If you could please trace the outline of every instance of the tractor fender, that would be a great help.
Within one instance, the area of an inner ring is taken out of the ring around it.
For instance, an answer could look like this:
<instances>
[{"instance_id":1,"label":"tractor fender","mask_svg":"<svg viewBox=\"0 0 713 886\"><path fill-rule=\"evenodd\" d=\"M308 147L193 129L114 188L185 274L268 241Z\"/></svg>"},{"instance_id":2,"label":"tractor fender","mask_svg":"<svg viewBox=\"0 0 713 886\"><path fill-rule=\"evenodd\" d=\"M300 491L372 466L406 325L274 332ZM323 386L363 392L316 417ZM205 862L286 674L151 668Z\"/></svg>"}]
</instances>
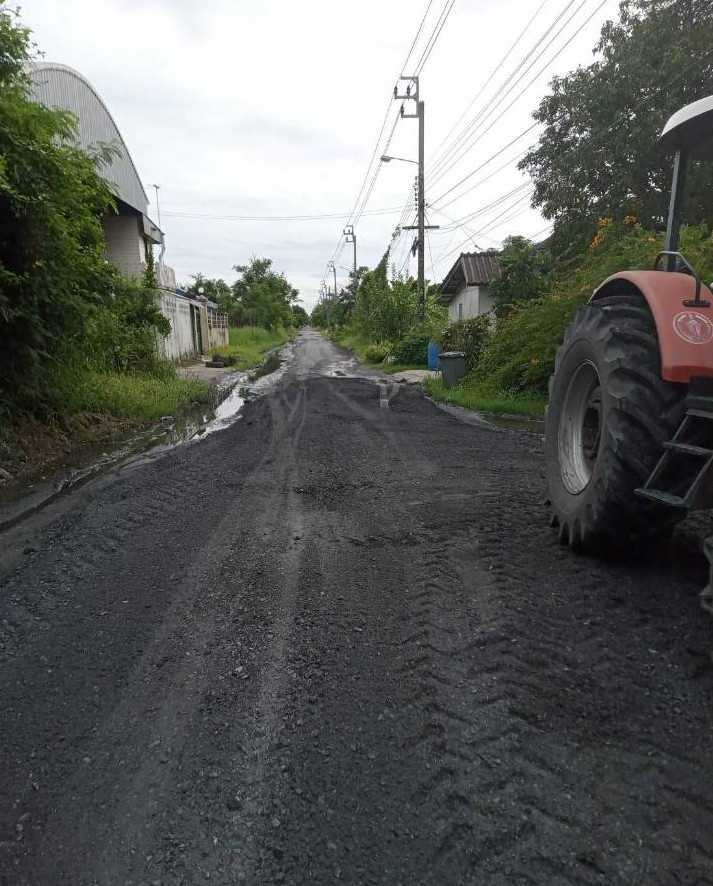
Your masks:
<instances>
[{"instance_id":1,"label":"tractor fender","mask_svg":"<svg viewBox=\"0 0 713 886\"><path fill-rule=\"evenodd\" d=\"M643 270L635 270L618 273L609 277L595 290L590 299L590 303L607 296L618 294L638 294L644 298L652 314L658 336L661 358L661 375L664 380L681 383L689 383L692 376L713 376L713 306L687 306L682 303L695 298L696 281L691 275L674 272ZM700 296L702 302L713 302L713 292L703 283Z\"/></svg>"}]
</instances>

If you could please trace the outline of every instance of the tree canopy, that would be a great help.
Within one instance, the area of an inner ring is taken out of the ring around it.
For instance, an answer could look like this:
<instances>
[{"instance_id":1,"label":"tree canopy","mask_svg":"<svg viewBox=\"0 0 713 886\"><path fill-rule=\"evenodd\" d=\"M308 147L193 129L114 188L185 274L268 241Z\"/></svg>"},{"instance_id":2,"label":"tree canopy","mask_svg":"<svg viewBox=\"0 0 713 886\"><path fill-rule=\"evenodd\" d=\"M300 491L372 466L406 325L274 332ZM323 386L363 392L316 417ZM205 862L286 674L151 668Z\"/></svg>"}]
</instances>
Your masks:
<instances>
[{"instance_id":1,"label":"tree canopy","mask_svg":"<svg viewBox=\"0 0 713 886\"><path fill-rule=\"evenodd\" d=\"M489 290L493 298L497 315L502 315L508 312L515 304L536 298L543 292L547 284L551 265L551 258L548 250L539 247L524 237L516 235L506 238L499 256L502 267L502 275L490 283Z\"/></svg>"},{"instance_id":2,"label":"tree canopy","mask_svg":"<svg viewBox=\"0 0 713 886\"><path fill-rule=\"evenodd\" d=\"M217 303L222 310L229 311L233 306L233 299L231 286L226 281L221 278L206 278L201 272L191 276L193 281L186 289L188 293L192 295L196 295L203 294L208 299Z\"/></svg>"},{"instance_id":3,"label":"tree canopy","mask_svg":"<svg viewBox=\"0 0 713 886\"><path fill-rule=\"evenodd\" d=\"M619 21L605 24L596 50L599 56L593 64L551 81L552 93L545 97L533 117L545 126L538 144L524 157L519 166L530 174L535 186L533 204L555 223L554 247L559 250L570 241L581 247L592 236L598 218L635 216L651 228L662 224L667 211L673 157L658 145L658 137L668 117L681 107L713 92L713 19L709 0L622 0ZM713 192L707 185L705 169L691 169L685 215L689 224L713 220Z\"/></svg>"},{"instance_id":4,"label":"tree canopy","mask_svg":"<svg viewBox=\"0 0 713 886\"><path fill-rule=\"evenodd\" d=\"M221 278L208 278L200 272L191 276L193 282L185 288L190 295L202 294L229 314L229 321L232 326L258 326L268 329L301 325L309 321L306 312L297 303L299 292L289 282L283 274L274 272L272 259L253 256L248 264L233 266L239 277L232 285Z\"/></svg>"},{"instance_id":5,"label":"tree canopy","mask_svg":"<svg viewBox=\"0 0 713 886\"><path fill-rule=\"evenodd\" d=\"M275 272L272 268L272 259L252 257L250 264L233 266L239 277L232 287L231 323L238 325L253 325L271 329L281 326L286 327L292 325L294 316L292 309L300 293L293 287L282 273Z\"/></svg>"}]
</instances>

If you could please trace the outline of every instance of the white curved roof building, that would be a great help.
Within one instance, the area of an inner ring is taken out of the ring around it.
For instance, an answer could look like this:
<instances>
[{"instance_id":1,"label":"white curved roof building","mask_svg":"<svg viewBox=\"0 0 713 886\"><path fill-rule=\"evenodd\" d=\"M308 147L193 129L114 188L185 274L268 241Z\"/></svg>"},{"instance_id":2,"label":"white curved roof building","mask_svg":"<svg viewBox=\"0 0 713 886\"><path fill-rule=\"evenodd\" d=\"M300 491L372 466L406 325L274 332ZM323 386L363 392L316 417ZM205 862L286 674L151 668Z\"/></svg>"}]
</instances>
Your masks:
<instances>
[{"instance_id":1,"label":"white curved roof building","mask_svg":"<svg viewBox=\"0 0 713 886\"><path fill-rule=\"evenodd\" d=\"M40 62L30 65L27 70L34 99L48 107L70 111L77 119L79 145L88 151L101 144L115 146L120 152L113 160L110 166L99 169L100 174L111 185L116 197L118 214L102 217L106 240L107 258L124 273L133 276L140 276L145 266L147 250L151 244L163 244L163 235L159 228L148 216L148 199L127 146L111 114L94 88L80 73L64 65Z\"/></svg>"}]
</instances>

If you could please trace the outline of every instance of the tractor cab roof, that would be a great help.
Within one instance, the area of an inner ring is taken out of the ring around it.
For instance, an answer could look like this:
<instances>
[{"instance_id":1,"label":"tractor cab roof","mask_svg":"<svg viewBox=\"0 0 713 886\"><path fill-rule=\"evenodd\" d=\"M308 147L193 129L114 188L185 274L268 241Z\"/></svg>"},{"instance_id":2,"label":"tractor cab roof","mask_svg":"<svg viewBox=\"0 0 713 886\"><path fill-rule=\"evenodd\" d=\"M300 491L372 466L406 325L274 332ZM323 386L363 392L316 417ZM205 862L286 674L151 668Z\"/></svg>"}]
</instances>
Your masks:
<instances>
[{"instance_id":1,"label":"tractor cab roof","mask_svg":"<svg viewBox=\"0 0 713 886\"><path fill-rule=\"evenodd\" d=\"M691 155L713 155L713 96L709 96L685 106L671 116L665 125L660 137L660 141L663 146L672 150L680 149Z\"/></svg>"}]
</instances>

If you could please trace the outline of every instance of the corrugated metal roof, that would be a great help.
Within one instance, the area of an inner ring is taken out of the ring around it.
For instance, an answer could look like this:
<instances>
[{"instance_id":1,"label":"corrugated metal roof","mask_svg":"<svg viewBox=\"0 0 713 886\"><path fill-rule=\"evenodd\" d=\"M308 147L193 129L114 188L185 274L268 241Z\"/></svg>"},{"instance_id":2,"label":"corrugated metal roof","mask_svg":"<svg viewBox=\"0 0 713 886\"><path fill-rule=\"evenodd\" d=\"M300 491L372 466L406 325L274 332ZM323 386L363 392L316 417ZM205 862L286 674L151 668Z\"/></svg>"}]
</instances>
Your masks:
<instances>
[{"instance_id":1,"label":"corrugated metal roof","mask_svg":"<svg viewBox=\"0 0 713 886\"><path fill-rule=\"evenodd\" d=\"M493 252L462 254L460 257L464 268L466 285L479 285L486 284L499 277L503 271L498 252Z\"/></svg>"},{"instance_id":2,"label":"corrugated metal roof","mask_svg":"<svg viewBox=\"0 0 713 886\"><path fill-rule=\"evenodd\" d=\"M487 251L489 252L461 254L458 259L445 277L441 285L441 294L446 295L454 295L465 286L485 285L498 278L503 273L498 251Z\"/></svg>"},{"instance_id":3,"label":"corrugated metal roof","mask_svg":"<svg viewBox=\"0 0 713 886\"><path fill-rule=\"evenodd\" d=\"M70 111L77 117L79 146L87 150L101 143L115 145L121 152L120 156L115 157L110 167L99 170L104 179L115 186L117 196L131 207L143 215L147 213L148 200L127 147L112 116L91 84L78 72L66 66L52 63L38 63L28 66L27 72L31 82L32 93L38 102L48 107Z\"/></svg>"}]
</instances>

